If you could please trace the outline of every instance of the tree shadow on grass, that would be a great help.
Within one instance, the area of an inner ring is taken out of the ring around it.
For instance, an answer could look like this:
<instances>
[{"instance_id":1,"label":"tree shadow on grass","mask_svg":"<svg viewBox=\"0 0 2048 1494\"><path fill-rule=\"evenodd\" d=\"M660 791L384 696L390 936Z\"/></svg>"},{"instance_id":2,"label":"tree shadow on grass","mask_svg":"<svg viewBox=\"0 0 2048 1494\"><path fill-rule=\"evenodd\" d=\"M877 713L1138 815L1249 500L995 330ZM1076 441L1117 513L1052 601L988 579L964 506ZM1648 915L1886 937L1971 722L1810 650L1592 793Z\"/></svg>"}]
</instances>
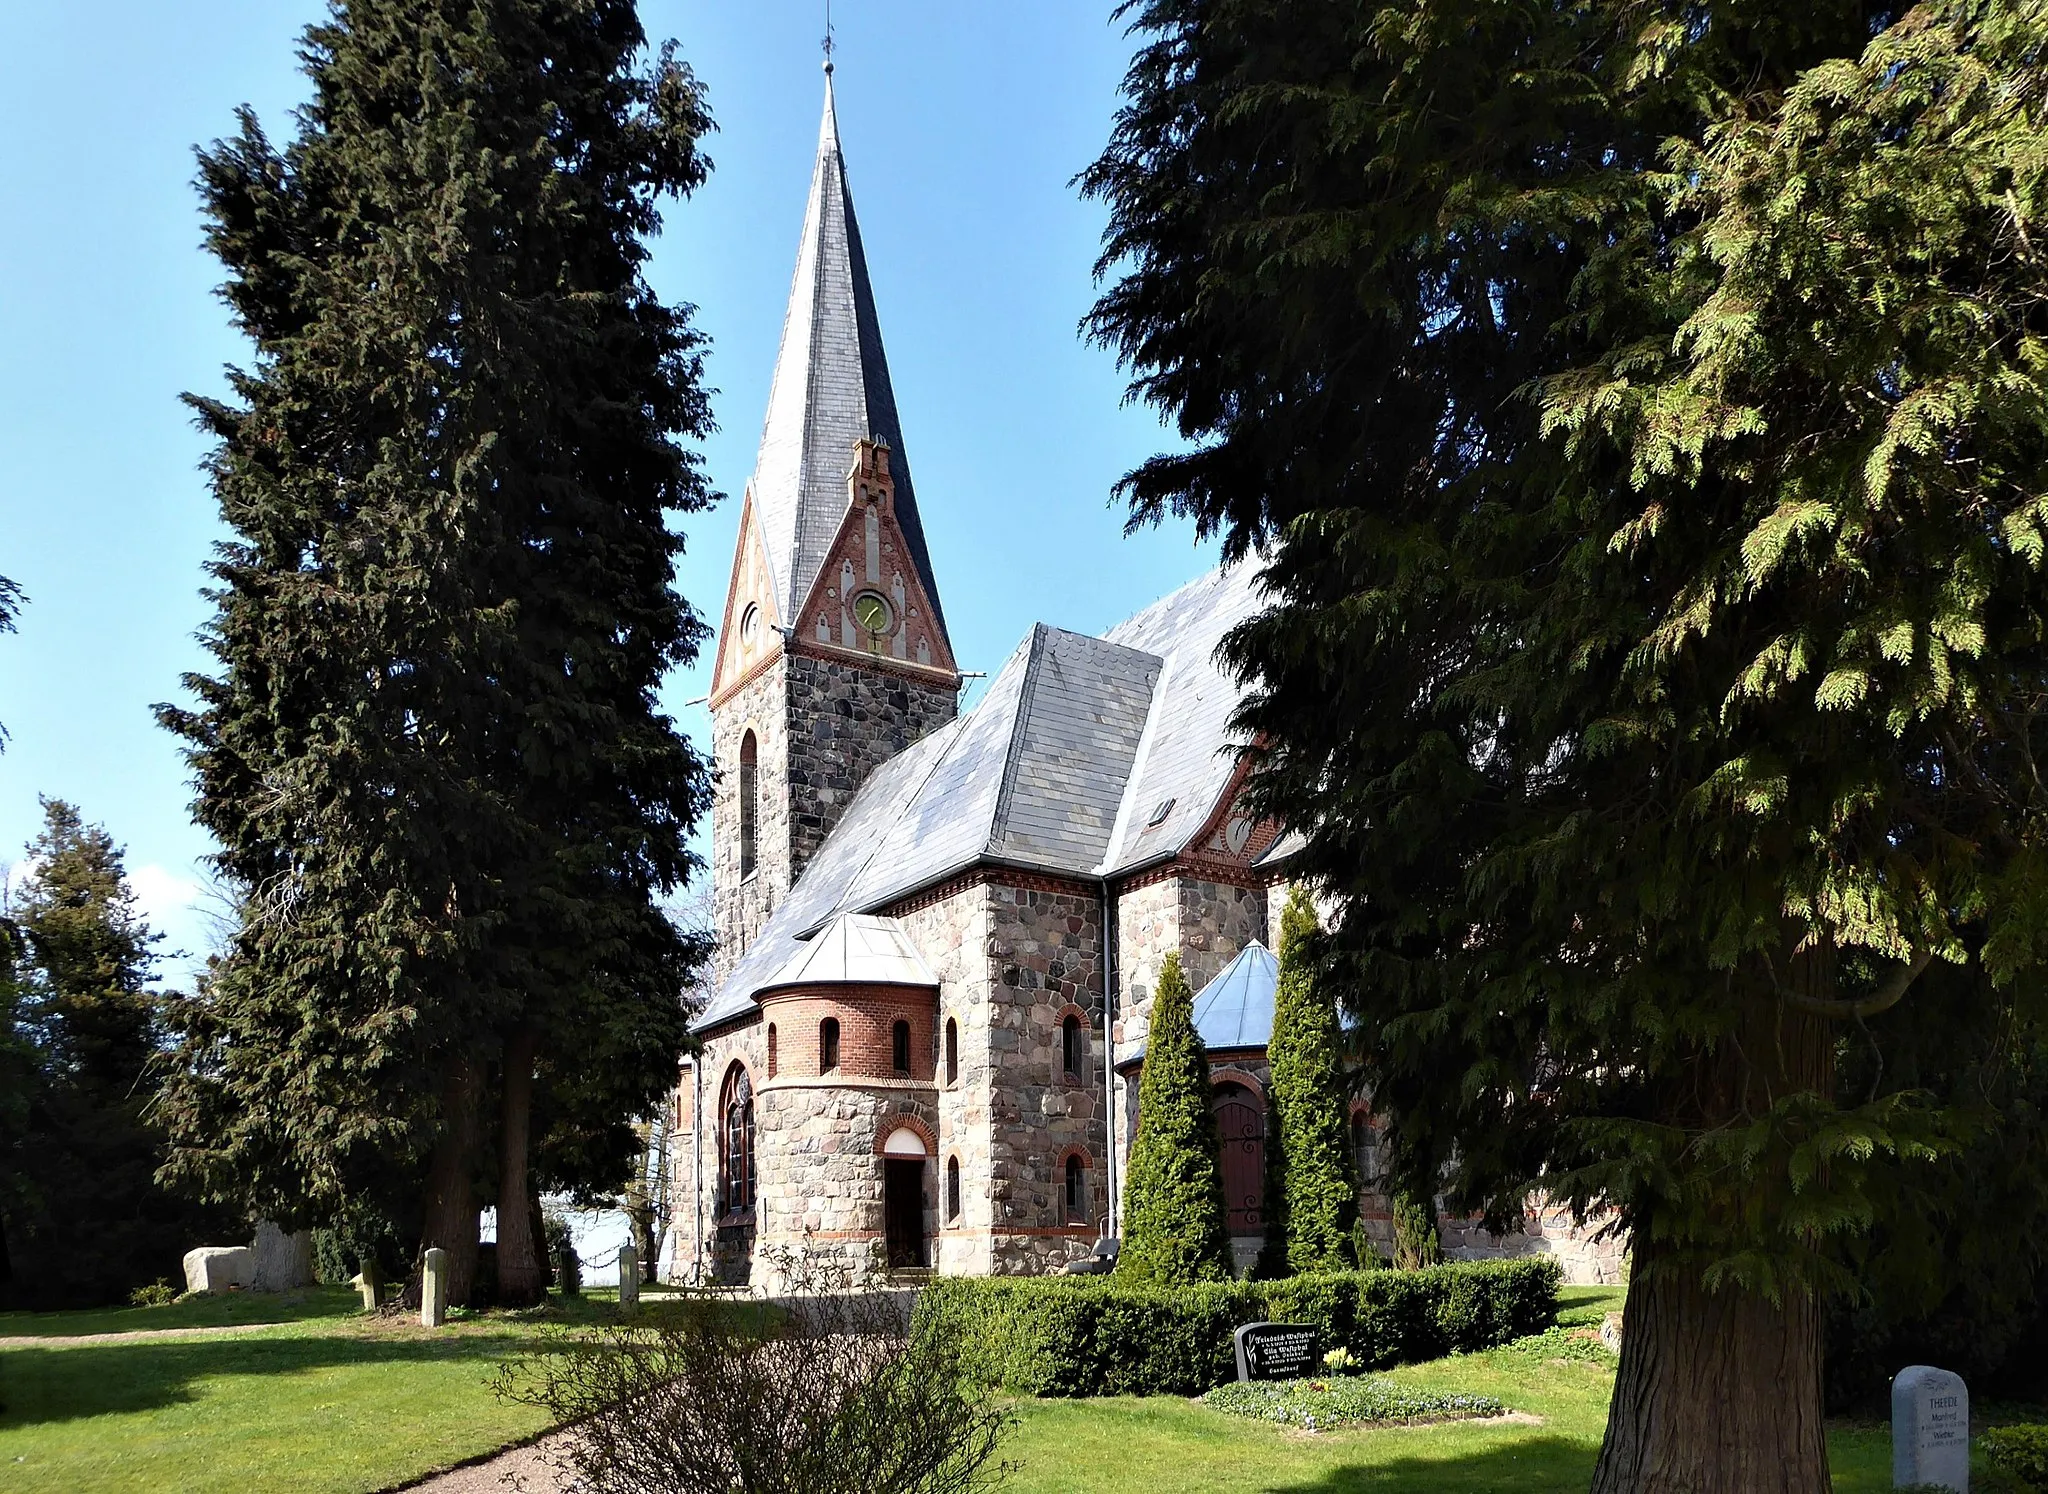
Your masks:
<instances>
[{"instance_id":1,"label":"tree shadow on grass","mask_svg":"<svg viewBox=\"0 0 2048 1494\"><path fill-rule=\"evenodd\" d=\"M1590 1485L1597 1450L1580 1441L1553 1435L1519 1438L1501 1445L1464 1452L1377 1458L1371 1463L1334 1468L1317 1480L1264 1486L1269 1494L1412 1494L1575 1494Z\"/></svg>"},{"instance_id":2,"label":"tree shadow on grass","mask_svg":"<svg viewBox=\"0 0 2048 1494\"><path fill-rule=\"evenodd\" d=\"M54 1349L22 1348L0 1351L0 1430L102 1415L153 1411L194 1400L194 1382L216 1377L288 1375L337 1367L475 1362L481 1379L495 1363L539 1347L540 1339L456 1334L443 1338L332 1337L232 1338L117 1342Z\"/></svg>"}]
</instances>

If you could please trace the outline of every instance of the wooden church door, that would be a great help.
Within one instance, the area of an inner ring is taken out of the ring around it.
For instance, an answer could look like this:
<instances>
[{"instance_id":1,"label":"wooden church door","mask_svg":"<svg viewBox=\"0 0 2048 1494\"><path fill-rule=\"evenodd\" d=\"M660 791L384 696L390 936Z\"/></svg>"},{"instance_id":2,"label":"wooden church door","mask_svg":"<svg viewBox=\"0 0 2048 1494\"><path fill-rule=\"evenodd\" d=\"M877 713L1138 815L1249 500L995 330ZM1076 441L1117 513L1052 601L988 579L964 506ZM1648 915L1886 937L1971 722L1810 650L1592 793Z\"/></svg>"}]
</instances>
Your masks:
<instances>
[{"instance_id":1,"label":"wooden church door","mask_svg":"<svg viewBox=\"0 0 2048 1494\"><path fill-rule=\"evenodd\" d=\"M1221 1163L1229 1232L1234 1235L1255 1235L1263 1232L1263 1219L1265 1115L1264 1108L1243 1085L1228 1082L1216 1087L1213 1104L1219 1132Z\"/></svg>"}]
</instances>

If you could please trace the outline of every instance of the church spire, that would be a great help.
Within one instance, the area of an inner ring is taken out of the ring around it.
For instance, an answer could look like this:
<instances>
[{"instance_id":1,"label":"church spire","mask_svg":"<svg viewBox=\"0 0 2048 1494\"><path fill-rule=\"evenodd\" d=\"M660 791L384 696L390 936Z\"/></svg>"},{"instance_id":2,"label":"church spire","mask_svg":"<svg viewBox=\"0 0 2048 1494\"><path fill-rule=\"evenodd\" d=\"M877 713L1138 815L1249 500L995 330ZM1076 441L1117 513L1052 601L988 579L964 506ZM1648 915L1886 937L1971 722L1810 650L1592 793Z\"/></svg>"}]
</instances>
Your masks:
<instances>
[{"instance_id":1,"label":"church spire","mask_svg":"<svg viewBox=\"0 0 2048 1494\"><path fill-rule=\"evenodd\" d=\"M828 55L818 150L767 416L750 490L780 619L795 620L846 517L856 441L887 443L895 513L910 559L943 639L944 621L915 498L836 122L831 61Z\"/></svg>"}]
</instances>

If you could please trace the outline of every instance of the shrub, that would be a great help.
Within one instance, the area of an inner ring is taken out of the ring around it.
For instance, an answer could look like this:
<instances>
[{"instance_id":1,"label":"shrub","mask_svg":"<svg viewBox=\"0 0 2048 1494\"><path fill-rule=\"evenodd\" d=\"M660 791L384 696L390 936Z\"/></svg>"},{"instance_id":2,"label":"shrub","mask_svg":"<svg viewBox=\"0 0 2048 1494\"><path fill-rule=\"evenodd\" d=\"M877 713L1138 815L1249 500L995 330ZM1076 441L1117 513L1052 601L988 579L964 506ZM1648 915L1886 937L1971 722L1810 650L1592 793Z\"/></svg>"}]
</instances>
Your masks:
<instances>
[{"instance_id":1,"label":"shrub","mask_svg":"<svg viewBox=\"0 0 2048 1494\"><path fill-rule=\"evenodd\" d=\"M1344 1380L1298 1380L1229 1384L1205 1393L1204 1404L1232 1414L1313 1431L1358 1424L1399 1424L1501 1415L1507 1408L1499 1401L1482 1395L1402 1388L1380 1379L1359 1378Z\"/></svg>"},{"instance_id":2,"label":"shrub","mask_svg":"<svg viewBox=\"0 0 2048 1494\"><path fill-rule=\"evenodd\" d=\"M961 1373L958 1342L949 1323L909 1315L897 1294L849 1291L851 1274L786 1253L775 1264L789 1286L775 1307L706 1290L650 1308L642 1321L552 1335L538 1353L500 1369L500 1395L545 1408L555 1422L575 1429L542 1454L563 1487L594 1494L693 1494L705 1490L746 1490L750 1494L967 1494L995 1487L1007 1471L995 1456L1015 1417Z\"/></svg>"},{"instance_id":3,"label":"shrub","mask_svg":"<svg viewBox=\"0 0 2048 1494\"><path fill-rule=\"evenodd\" d=\"M1394 1266L1409 1270L1437 1265L1442 1258L1434 1200L1427 1195L1399 1188L1390 1200L1395 1237Z\"/></svg>"},{"instance_id":4,"label":"shrub","mask_svg":"<svg viewBox=\"0 0 2048 1494\"><path fill-rule=\"evenodd\" d=\"M2028 1488L2048 1494L2048 1425L2019 1425L1993 1428L1981 1434L1980 1445L1988 1461L1996 1468Z\"/></svg>"},{"instance_id":5,"label":"shrub","mask_svg":"<svg viewBox=\"0 0 2048 1494\"><path fill-rule=\"evenodd\" d=\"M1268 1049L1274 1134L1269 1141L1268 1207L1272 1210L1271 1237L1283 1247L1288 1272L1340 1271L1360 1264L1353 1238L1357 1217L1358 1178L1348 1136L1346 1093L1341 1061L1341 1037L1335 1004L1316 984L1311 960L1316 919L1305 890L1295 887L1283 911L1274 1023Z\"/></svg>"},{"instance_id":6,"label":"shrub","mask_svg":"<svg viewBox=\"0 0 2048 1494\"><path fill-rule=\"evenodd\" d=\"M1217 1282L1170 1288L1106 1278L941 1278L919 1295L919 1318L944 1327L962 1346L963 1368L978 1381L1016 1393L1052 1397L1116 1394L1197 1394L1234 1377L1233 1329L1245 1323L1270 1319L1316 1326L1325 1349L1345 1348L1362 1370L1497 1346L1547 1329L1555 1322L1560 1271L1554 1259L1534 1259L1439 1266L1411 1272L1374 1271L1298 1276L1281 1281Z\"/></svg>"},{"instance_id":7,"label":"shrub","mask_svg":"<svg viewBox=\"0 0 2048 1494\"><path fill-rule=\"evenodd\" d=\"M179 1294L167 1279L160 1279L155 1282L133 1289L129 1296L130 1306L149 1308L168 1306L175 1302Z\"/></svg>"},{"instance_id":8,"label":"shrub","mask_svg":"<svg viewBox=\"0 0 2048 1494\"><path fill-rule=\"evenodd\" d=\"M1120 1278L1168 1285L1229 1278L1233 1267L1206 1054L1192 1020L1192 997L1175 952L1166 957L1157 983L1140 1080L1139 1128L1131 1150L1125 1190L1125 1231L1115 1271Z\"/></svg>"}]
</instances>

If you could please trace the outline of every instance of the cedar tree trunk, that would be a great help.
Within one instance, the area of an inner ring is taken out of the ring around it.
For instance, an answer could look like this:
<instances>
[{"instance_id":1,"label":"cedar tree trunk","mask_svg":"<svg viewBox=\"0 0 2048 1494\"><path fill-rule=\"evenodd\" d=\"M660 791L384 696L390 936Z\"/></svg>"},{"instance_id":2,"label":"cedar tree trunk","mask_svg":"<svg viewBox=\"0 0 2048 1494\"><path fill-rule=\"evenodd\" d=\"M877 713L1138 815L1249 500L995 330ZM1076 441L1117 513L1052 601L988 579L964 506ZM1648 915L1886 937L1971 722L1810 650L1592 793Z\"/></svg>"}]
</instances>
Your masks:
<instances>
[{"instance_id":1,"label":"cedar tree trunk","mask_svg":"<svg viewBox=\"0 0 2048 1494\"><path fill-rule=\"evenodd\" d=\"M505 1305L527 1306L544 1297L547 1283L533 1224L534 1211L528 1169L530 1118L537 1036L534 1028L523 1026L509 1036L504 1046L501 1103L497 1246L498 1300Z\"/></svg>"},{"instance_id":2,"label":"cedar tree trunk","mask_svg":"<svg viewBox=\"0 0 2048 1494\"><path fill-rule=\"evenodd\" d=\"M1703 1285L1701 1257L1656 1240L1650 1217L1638 1223L1624 1318L1623 1343L1605 1437L1592 1486L1593 1494L1830 1494L1824 1432L1820 1307L1817 1294L1789 1283L1777 1303L1730 1284L1711 1292ZM1759 1111L1788 1090L1829 1090L1831 1075L1828 1023L1793 1011L1767 993L1748 1002L1738 1037L1699 1059L1704 1074L1674 1118L1689 1129ZM1832 960L1817 969L1804 960L1793 967L1793 988L1822 992L1832 988Z\"/></svg>"},{"instance_id":3,"label":"cedar tree trunk","mask_svg":"<svg viewBox=\"0 0 2048 1494\"><path fill-rule=\"evenodd\" d=\"M479 1210L475 1182L478 1141L478 1104L482 1081L482 1067L467 1054L453 1055L444 1071L441 1126L432 1155L426 1190L422 1243L423 1249L439 1247L447 1252L449 1272L448 1304L469 1306L474 1293L479 1243Z\"/></svg>"}]
</instances>

